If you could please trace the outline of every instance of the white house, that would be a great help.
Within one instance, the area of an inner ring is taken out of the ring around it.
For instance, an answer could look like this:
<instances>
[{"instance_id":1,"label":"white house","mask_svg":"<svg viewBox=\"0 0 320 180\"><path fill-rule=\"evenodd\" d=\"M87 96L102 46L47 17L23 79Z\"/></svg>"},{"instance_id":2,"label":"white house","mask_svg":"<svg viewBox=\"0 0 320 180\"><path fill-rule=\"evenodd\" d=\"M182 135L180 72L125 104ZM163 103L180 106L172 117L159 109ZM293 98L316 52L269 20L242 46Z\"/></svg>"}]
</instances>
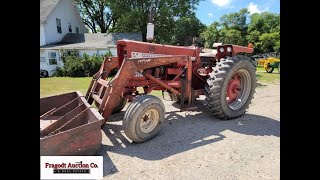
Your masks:
<instances>
[{"instance_id":1,"label":"white house","mask_svg":"<svg viewBox=\"0 0 320 180\"><path fill-rule=\"evenodd\" d=\"M84 33L86 29L74 2L71 0L40 0L40 69L45 70L48 76L52 76L57 67L63 66L63 63L60 59L59 55L61 50L72 51L76 50L81 57L85 53L89 55L98 54L104 54L110 51L114 57L116 54L116 41L122 39L127 39L139 41L142 41L142 37L141 33L108 33L110 34L102 33Z\"/></svg>"},{"instance_id":2,"label":"white house","mask_svg":"<svg viewBox=\"0 0 320 180\"><path fill-rule=\"evenodd\" d=\"M121 39L127 39L131 40L142 41L142 37L141 33L81 33L77 34L71 33L67 33L64 37L59 43L50 44L46 45L40 47L40 51L46 53L44 54L49 54L48 58L49 62L58 62L55 68L51 70L51 72L48 71L50 76L53 74L57 66L59 67L64 66L59 56L61 50L67 51L77 51L81 57L85 52L87 55L92 55L96 54L98 55L105 54L111 52L112 56L117 56L116 42ZM49 55L55 53L55 57Z\"/></svg>"},{"instance_id":3,"label":"white house","mask_svg":"<svg viewBox=\"0 0 320 180\"><path fill-rule=\"evenodd\" d=\"M57 58L58 54L56 51L52 51L43 49L41 47L45 45L60 42L67 33L84 33L86 30L84 24L73 0L40 0L40 63L40 68L48 71L49 75L52 75L57 66L62 65Z\"/></svg>"}]
</instances>

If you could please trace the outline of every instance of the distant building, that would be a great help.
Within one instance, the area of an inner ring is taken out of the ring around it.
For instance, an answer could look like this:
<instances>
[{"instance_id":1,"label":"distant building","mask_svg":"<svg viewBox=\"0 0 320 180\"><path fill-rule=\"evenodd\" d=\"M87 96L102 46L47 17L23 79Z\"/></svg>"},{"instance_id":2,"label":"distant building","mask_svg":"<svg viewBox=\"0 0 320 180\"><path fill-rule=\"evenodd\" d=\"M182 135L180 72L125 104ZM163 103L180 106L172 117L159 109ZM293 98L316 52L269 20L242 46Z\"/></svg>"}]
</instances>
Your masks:
<instances>
[{"instance_id":1,"label":"distant building","mask_svg":"<svg viewBox=\"0 0 320 180\"><path fill-rule=\"evenodd\" d=\"M74 2L71 0L40 0L40 68L47 71L49 76L52 76L57 67L62 67L64 63L60 60L59 53L60 50L72 51L76 50L81 57L85 53L89 55L98 54L104 54L108 52L111 52L113 56L116 56L116 41L122 39L127 39L131 40L142 41L142 37L141 33L90 33L85 33L86 29Z\"/></svg>"}]
</instances>

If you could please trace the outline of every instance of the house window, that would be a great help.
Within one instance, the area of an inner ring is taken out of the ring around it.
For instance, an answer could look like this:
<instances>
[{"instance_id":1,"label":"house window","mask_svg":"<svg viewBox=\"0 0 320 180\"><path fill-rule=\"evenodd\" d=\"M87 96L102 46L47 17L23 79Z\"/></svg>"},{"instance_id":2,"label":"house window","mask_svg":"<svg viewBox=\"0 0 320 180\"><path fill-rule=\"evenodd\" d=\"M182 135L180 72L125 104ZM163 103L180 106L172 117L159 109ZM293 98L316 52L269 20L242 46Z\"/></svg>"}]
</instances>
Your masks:
<instances>
[{"instance_id":1,"label":"house window","mask_svg":"<svg viewBox=\"0 0 320 180\"><path fill-rule=\"evenodd\" d=\"M52 65L57 65L57 59L56 52L50 52L48 53L49 57L49 64Z\"/></svg>"},{"instance_id":2,"label":"house window","mask_svg":"<svg viewBox=\"0 0 320 180\"><path fill-rule=\"evenodd\" d=\"M68 23L68 30L71 34L72 32L72 28L71 23Z\"/></svg>"},{"instance_id":3,"label":"house window","mask_svg":"<svg viewBox=\"0 0 320 180\"><path fill-rule=\"evenodd\" d=\"M79 29L80 28L76 27L76 33L80 34L79 33Z\"/></svg>"},{"instance_id":4,"label":"house window","mask_svg":"<svg viewBox=\"0 0 320 180\"><path fill-rule=\"evenodd\" d=\"M61 19L56 18L57 31L58 33L62 33L61 23Z\"/></svg>"}]
</instances>

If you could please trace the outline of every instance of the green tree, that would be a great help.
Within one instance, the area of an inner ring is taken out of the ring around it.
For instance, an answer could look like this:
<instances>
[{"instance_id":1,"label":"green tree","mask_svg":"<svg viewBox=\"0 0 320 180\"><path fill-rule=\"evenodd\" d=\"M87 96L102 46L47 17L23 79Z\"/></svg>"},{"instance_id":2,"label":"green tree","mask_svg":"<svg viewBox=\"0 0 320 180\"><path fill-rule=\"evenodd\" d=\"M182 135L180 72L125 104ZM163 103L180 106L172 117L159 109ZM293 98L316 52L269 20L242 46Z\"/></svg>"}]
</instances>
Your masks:
<instances>
[{"instance_id":1,"label":"green tree","mask_svg":"<svg viewBox=\"0 0 320 180\"><path fill-rule=\"evenodd\" d=\"M275 33L265 33L260 36L259 41L261 42L257 43L260 45L262 53L263 52L271 52L275 51L280 50L280 34L277 32L273 32Z\"/></svg>"},{"instance_id":2,"label":"green tree","mask_svg":"<svg viewBox=\"0 0 320 180\"><path fill-rule=\"evenodd\" d=\"M255 30L256 31L251 31L247 36L248 43L249 42L258 42L259 40L259 38L261 34L260 32Z\"/></svg>"},{"instance_id":3,"label":"green tree","mask_svg":"<svg viewBox=\"0 0 320 180\"><path fill-rule=\"evenodd\" d=\"M242 37L241 32L241 31L234 29L228 29L224 28L223 30L222 28L219 34L220 34L220 41L224 43L222 44L228 44L243 45L243 43L245 40L246 39Z\"/></svg>"},{"instance_id":4,"label":"green tree","mask_svg":"<svg viewBox=\"0 0 320 180\"><path fill-rule=\"evenodd\" d=\"M274 51L280 52L280 39L275 42Z\"/></svg>"},{"instance_id":5,"label":"green tree","mask_svg":"<svg viewBox=\"0 0 320 180\"><path fill-rule=\"evenodd\" d=\"M204 39L205 42L204 45L205 48L212 48L213 43L219 42L219 37L220 39L219 33L218 26L219 28L219 24L218 22L214 22L206 28L200 35L201 38Z\"/></svg>"},{"instance_id":6,"label":"green tree","mask_svg":"<svg viewBox=\"0 0 320 180\"><path fill-rule=\"evenodd\" d=\"M254 53L268 52L275 51L280 51L280 15L278 14L268 12L260 13L256 13L250 16L249 18L247 9L241 9L241 11L223 15L220 19L220 22L215 22L210 25L202 32L200 36L205 40L205 48L212 48L212 44L215 42L221 42L225 44L235 44L245 46L247 46L249 42L254 42Z\"/></svg>"},{"instance_id":7,"label":"green tree","mask_svg":"<svg viewBox=\"0 0 320 180\"><path fill-rule=\"evenodd\" d=\"M250 20L251 20L248 26L248 34L247 39L251 42L255 42L255 53L267 52L276 51L280 51L280 18L279 14L272 13L268 12L264 12L259 14L257 13L251 15Z\"/></svg>"},{"instance_id":8,"label":"green tree","mask_svg":"<svg viewBox=\"0 0 320 180\"><path fill-rule=\"evenodd\" d=\"M114 26L118 18L116 14L112 12L110 8L112 5L116 0L76 0L77 6L78 4L78 9L85 25L94 33L100 32L105 33L108 31L111 26Z\"/></svg>"},{"instance_id":9,"label":"green tree","mask_svg":"<svg viewBox=\"0 0 320 180\"><path fill-rule=\"evenodd\" d=\"M248 26L247 23L247 17L249 13L247 9L242 9L238 12L236 12L228 14L223 15L220 19L220 22L215 22L213 23L209 26L207 28L201 35L205 41L205 47L207 48L211 48L214 42L221 42L225 44L247 45L248 43L247 38L246 40Z\"/></svg>"},{"instance_id":10,"label":"green tree","mask_svg":"<svg viewBox=\"0 0 320 180\"><path fill-rule=\"evenodd\" d=\"M177 44L179 43L180 45L189 46L192 44L194 36L195 37L199 37L200 34L206 27L198 18L193 15L189 16L178 19L175 23L176 25L174 30L172 44Z\"/></svg>"},{"instance_id":11,"label":"green tree","mask_svg":"<svg viewBox=\"0 0 320 180\"><path fill-rule=\"evenodd\" d=\"M247 17L249 13L247 9L245 8L243 9L242 9L238 12L236 12L224 15L220 18L221 23L222 27L228 30L232 29L240 31L241 35L244 36L247 34L248 25L247 24Z\"/></svg>"},{"instance_id":12,"label":"green tree","mask_svg":"<svg viewBox=\"0 0 320 180\"><path fill-rule=\"evenodd\" d=\"M254 31L256 31L260 32L260 35L264 33L280 32L280 15L278 14L268 12L264 12L259 14L257 13L253 14L250 18L251 20L248 26L248 33L250 33Z\"/></svg>"},{"instance_id":13,"label":"green tree","mask_svg":"<svg viewBox=\"0 0 320 180\"><path fill-rule=\"evenodd\" d=\"M117 1L111 8L112 12L115 12L119 17L116 24L112 27L112 31L117 32L141 32L144 41L146 41L146 32L148 20L148 16L151 9L155 7L156 11L155 20L155 42L160 43L170 43L172 40L172 34L174 33L175 25L175 19L186 17L192 14L195 7L199 2L199 0L178 0L180 1L172 0L151 0L147 1L137 0L124 0L122 1Z\"/></svg>"}]
</instances>

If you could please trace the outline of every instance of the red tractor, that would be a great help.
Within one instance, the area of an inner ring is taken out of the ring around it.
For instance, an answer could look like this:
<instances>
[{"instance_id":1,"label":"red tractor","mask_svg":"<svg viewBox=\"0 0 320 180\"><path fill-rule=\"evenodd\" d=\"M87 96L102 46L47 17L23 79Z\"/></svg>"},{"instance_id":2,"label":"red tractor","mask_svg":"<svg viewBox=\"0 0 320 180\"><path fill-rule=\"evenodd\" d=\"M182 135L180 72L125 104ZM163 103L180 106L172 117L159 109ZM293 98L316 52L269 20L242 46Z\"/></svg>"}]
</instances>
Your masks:
<instances>
[{"instance_id":1,"label":"red tractor","mask_svg":"<svg viewBox=\"0 0 320 180\"><path fill-rule=\"evenodd\" d=\"M253 53L253 48L226 44L216 44L215 49L207 49L205 53L196 45L188 47L166 45L127 40L118 40L117 45L117 57L106 58L98 72L94 75L85 97L79 92L69 93L40 99L40 147L41 155L90 155L95 153L101 144L101 131L100 127L108 121L109 116L122 110L128 101L132 103L127 108L123 120L124 133L134 142L144 142L154 137L160 132L165 120L165 107L162 101L157 97L148 94L153 91L164 91L168 92L172 100L177 101L181 106L181 110L193 110L192 104L200 95L204 95L206 107L211 111L214 117L224 120L235 118L244 114L250 103L255 92L256 84L255 61L241 53ZM148 41L153 40L153 24L149 22L147 36ZM119 69L117 73L112 79L108 74L115 69ZM95 103L98 111L90 106Z\"/></svg>"},{"instance_id":2,"label":"red tractor","mask_svg":"<svg viewBox=\"0 0 320 180\"><path fill-rule=\"evenodd\" d=\"M102 136L100 127L104 125L111 114L121 111L125 107L127 100L131 102L126 111L123 120L124 133L134 142L145 142L158 134L165 120L165 106L159 98L148 94L153 91L167 91L172 99L179 102L182 111L192 109L191 105L200 95L204 95L206 107L211 111L214 117L225 120L235 118L244 114L252 99L256 86L256 78L254 62L251 58L238 53L252 53L254 49L235 45L220 45L206 53L200 53L201 49L195 46L188 47L174 46L126 40L118 40L117 45L117 57L106 58L99 71L94 75L86 95L82 96L80 92L59 95L40 99L40 149L42 155L93 155L100 146ZM107 77L113 69L118 69L117 74L112 78ZM95 103L98 111L90 106Z\"/></svg>"},{"instance_id":3,"label":"red tractor","mask_svg":"<svg viewBox=\"0 0 320 180\"><path fill-rule=\"evenodd\" d=\"M116 113L122 110L128 101L132 102L128 107L123 120L123 124L125 133L133 142L141 142L146 141L158 134L165 120L165 107L162 101L157 97L148 94L154 90L163 91L168 91L172 99L178 101L181 105L181 110L186 110L190 109L190 105L201 95L205 95L206 107L211 111L213 116L224 120L238 117L245 113L253 97L256 85L256 77L254 63L249 57L237 54L242 53L252 53L254 49L235 45L219 45L208 53L200 53L201 49L195 46L188 47L174 46L126 40L119 40L117 43L117 57L107 58L104 61L100 71L95 74L85 97L89 104L95 103L103 117L107 120L112 113ZM108 81L108 74L115 68L119 69L117 73L112 79ZM139 92L138 87L142 88L144 92Z\"/></svg>"}]
</instances>

